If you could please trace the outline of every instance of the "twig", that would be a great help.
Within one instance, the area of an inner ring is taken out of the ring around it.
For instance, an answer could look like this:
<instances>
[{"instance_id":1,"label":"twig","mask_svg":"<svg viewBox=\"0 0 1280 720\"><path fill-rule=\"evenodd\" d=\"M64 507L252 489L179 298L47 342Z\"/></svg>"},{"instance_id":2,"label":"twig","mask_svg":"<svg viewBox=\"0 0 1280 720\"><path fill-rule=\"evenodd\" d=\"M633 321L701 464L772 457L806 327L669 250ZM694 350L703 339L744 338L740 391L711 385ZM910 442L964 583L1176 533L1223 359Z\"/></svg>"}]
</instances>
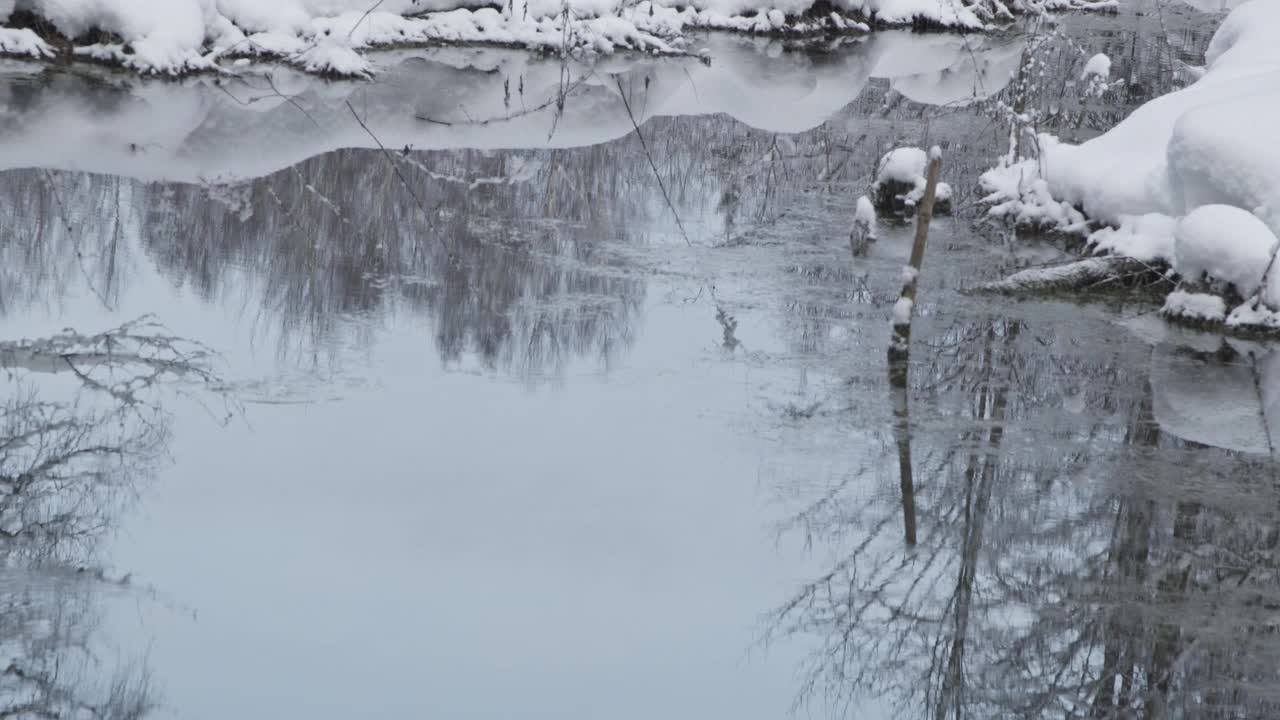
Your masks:
<instances>
[{"instance_id":1,"label":"twig","mask_svg":"<svg viewBox=\"0 0 1280 720\"><path fill-rule=\"evenodd\" d=\"M355 31L371 14L373 12L385 2L385 0L379 0L375 4L366 10L352 27L347 36L349 40L353 35Z\"/></svg>"},{"instance_id":2,"label":"twig","mask_svg":"<svg viewBox=\"0 0 1280 720\"><path fill-rule=\"evenodd\" d=\"M348 99L345 104L356 121L375 143L391 165L401 183L410 194L425 217L429 215L429 211L417 193L410 184L392 155L367 125L360 117ZM445 247L452 254L446 240L441 236L440 241Z\"/></svg>"},{"instance_id":3,"label":"twig","mask_svg":"<svg viewBox=\"0 0 1280 720\"><path fill-rule=\"evenodd\" d=\"M639 141L657 181L665 202L672 213L679 229L686 243L693 246L669 194L635 117L625 91L622 86L620 78L615 77L615 81L625 108Z\"/></svg>"}]
</instances>

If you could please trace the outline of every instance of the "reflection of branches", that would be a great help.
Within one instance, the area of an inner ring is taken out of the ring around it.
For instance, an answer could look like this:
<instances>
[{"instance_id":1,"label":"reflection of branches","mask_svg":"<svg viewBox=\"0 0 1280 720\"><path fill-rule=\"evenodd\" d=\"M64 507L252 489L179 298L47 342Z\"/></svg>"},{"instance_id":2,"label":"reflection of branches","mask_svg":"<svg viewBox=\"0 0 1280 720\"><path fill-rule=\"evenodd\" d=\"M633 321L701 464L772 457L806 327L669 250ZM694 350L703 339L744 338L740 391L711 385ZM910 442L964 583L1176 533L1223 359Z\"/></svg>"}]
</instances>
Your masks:
<instances>
[{"instance_id":1,"label":"reflection of branches","mask_svg":"<svg viewBox=\"0 0 1280 720\"><path fill-rule=\"evenodd\" d=\"M195 384L221 393L222 382L210 368L213 351L198 343L171 335L151 318L143 318L91 336L68 330L46 338L0 343L0 364L7 372L10 389L0 407L0 573L0 658L0 718L94 718L132 720L147 715L157 706L145 667L125 664L101 684L93 679L103 676L93 644L94 599L108 581L103 570L93 568L97 542L109 528L120 506L153 471L169 440L168 421L157 393L162 384ZM73 384L48 383L42 374L69 372Z\"/></svg>"},{"instance_id":2,"label":"reflection of branches","mask_svg":"<svg viewBox=\"0 0 1280 720\"><path fill-rule=\"evenodd\" d=\"M213 353L201 344L163 333L163 327L150 318L143 318L91 336L69 330L41 339L0 343L0 366L8 370L11 385L17 389L0 408L0 539L6 552L21 549L52 557L64 555L59 549L68 544L81 545L96 538L108 524L114 498L138 477L146 475L168 439L167 421L156 399L149 394L167 381L191 382L218 390L221 382L208 365ZM64 399L43 398L36 390L39 374L69 371L78 382L79 391Z\"/></svg>"},{"instance_id":3,"label":"reflection of branches","mask_svg":"<svg viewBox=\"0 0 1280 720\"><path fill-rule=\"evenodd\" d=\"M386 148L358 114L350 101L346 101L346 106L355 120L365 132L375 143L390 165L403 186L413 199L422 213L422 220L426 221L428 214L428 209L405 177L399 166Z\"/></svg>"},{"instance_id":4,"label":"reflection of branches","mask_svg":"<svg viewBox=\"0 0 1280 720\"><path fill-rule=\"evenodd\" d=\"M60 403L39 400L32 389L0 408L0 540L7 553L17 549L43 556L59 556L68 545L79 547L94 540L106 528L114 497L156 459L166 438L166 430L148 418L140 423L111 410L89 410Z\"/></svg>"},{"instance_id":5,"label":"reflection of branches","mask_svg":"<svg viewBox=\"0 0 1280 720\"><path fill-rule=\"evenodd\" d=\"M0 718L46 718L53 720L64 718L90 718L94 720L138 720L149 715L157 706L150 683L149 673L144 669L126 667L118 670L105 687L86 697L82 683L91 659L87 656L78 659L81 666L75 673L69 669L65 658L40 657L35 666L12 662L0 672ZM6 702L6 696L16 699Z\"/></svg>"},{"instance_id":6,"label":"reflection of branches","mask_svg":"<svg viewBox=\"0 0 1280 720\"><path fill-rule=\"evenodd\" d=\"M628 96L621 83L621 78L616 77L615 81L626 112L660 189L663 198L668 208L671 212L683 237L687 244L692 244L675 207L650 150L631 107Z\"/></svg>"},{"instance_id":7,"label":"reflection of branches","mask_svg":"<svg viewBox=\"0 0 1280 720\"><path fill-rule=\"evenodd\" d=\"M140 402L139 393L171 379L210 385L218 379L208 365L213 356L212 350L197 342L166 334L167 330L148 315L113 329L92 335L83 335L70 329L43 339L0 343L0 368L38 373L70 372L87 388L107 394L123 405L134 406Z\"/></svg>"},{"instance_id":8,"label":"reflection of branches","mask_svg":"<svg viewBox=\"0 0 1280 720\"><path fill-rule=\"evenodd\" d=\"M969 322L945 331L932 366L922 366L917 387L930 402L913 404L913 413L930 412L910 425L912 444L936 450L912 468L923 490L918 548L905 553L893 530L903 509L895 503L866 505L860 481L847 479L789 521L812 538L849 544L829 571L801 588L771 617L770 636L803 634L819 641L804 665L803 699L824 698L843 709L867 693L883 694L910 708L906 716L1011 718L1271 717L1280 698L1275 659L1280 653L1271 612L1280 605L1279 531L1280 497L1253 460L1247 462L1165 437L1154 423L1150 384L1089 354L1058 356L1070 344L1001 320L975 327ZM1081 382L1088 387L1078 398L1097 414L1082 413L1064 427L1053 409Z\"/></svg>"}]
</instances>

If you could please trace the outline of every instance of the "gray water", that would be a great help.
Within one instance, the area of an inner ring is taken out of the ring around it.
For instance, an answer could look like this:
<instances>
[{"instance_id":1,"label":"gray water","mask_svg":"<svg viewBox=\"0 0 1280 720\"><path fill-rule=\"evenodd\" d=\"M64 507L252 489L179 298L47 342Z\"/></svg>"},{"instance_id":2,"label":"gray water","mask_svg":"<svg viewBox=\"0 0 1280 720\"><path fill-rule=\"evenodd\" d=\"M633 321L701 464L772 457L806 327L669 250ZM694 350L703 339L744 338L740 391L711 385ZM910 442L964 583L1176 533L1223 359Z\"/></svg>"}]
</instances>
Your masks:
<instances>
[{"instance_id":1,"label":"gray water","mask_svg":"<svg viewBox=\"0 0 1280 720\"><path fill-rule=\"evenodd\" d=\"M972 180L1003 151L1007 133L993 109L1027 45L1018 34L983 40L888 33L868 41L804 44L709 35L713 63L612 58L592 69L510 51L449 48L389 54L373 85L281 78L288 101L252 82L145 82L81 67L4 66L0 95L8 98L0 177L0 362L6 369L0 437L0 717L366 718L1200 717L1270 717L1277 711L1277 489L1264 391L1280 374L1272 348L1164 327L1149 296L1125 291L1019 301L965 291L1021 267L1065 257L1059 245L980 221ZM1073 16L1052 45L1061 73L1031 94L1052 129L1079 138L1104 130L1144 99L1177 86L1209 40L1213 19L1184 9L1142 7L1114 17ZM851 210L881 153L897 144L943 144L959 210L932 225L906 388L891 384L884 350L912 228L888 221L866 257L849 256ZM1102 101L1070 102L1070 80L1085 57L1064 39L1110 53L1127 84Z\"/></svg>"}]
</instances>

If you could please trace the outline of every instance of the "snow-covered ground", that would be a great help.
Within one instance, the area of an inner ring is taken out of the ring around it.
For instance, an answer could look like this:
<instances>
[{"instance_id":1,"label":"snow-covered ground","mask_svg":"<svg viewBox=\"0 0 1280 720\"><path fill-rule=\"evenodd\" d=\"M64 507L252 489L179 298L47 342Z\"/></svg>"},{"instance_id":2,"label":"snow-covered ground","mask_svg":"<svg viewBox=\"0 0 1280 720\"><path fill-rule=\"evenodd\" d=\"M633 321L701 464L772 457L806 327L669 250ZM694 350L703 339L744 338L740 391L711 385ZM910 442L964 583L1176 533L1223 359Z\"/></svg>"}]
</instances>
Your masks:
<instances>
[{"instance_id":1,"label":"snow-covered ground","mask_svg":"<svg viewBox=\"0 0 1280 720\"><path fill-rule=\"evenodd\" d=\"M1268 135L1280 113L1280 4L1272 0L1248 0L1229 13L1207 49L1205 73L1192 85L1147 103L1111 131L1078 146L1047 135L1038 136L1036 157L1003 164L981 176L992 215L1014 218L1021 223L1086 235L1095 250L1168 265L1179 273L1186 288L1166 305L1166 313L1202 320L1222 320L1229 328L1280 330L1280 269L1273 268L1280 230L1280 147ZM1230 301L1222 318L1208 318L1209 302L1187 296L1207 290ZM1100 70L1102 61L1090 62Z\"/></svg>"},{"instance_id":2,"label":"snow-covered ground","mask_svg":"<svg viewBox=\"0 0 1280 720\"><path fill-rule=\"evenodd\" d=\"M313 73L365 77L373 70L361 53L367 47L449 43L487 43L589 55L607 54L621 48L666 54L688 51L688 29L713 28L754 33L867 32L874 26L906 26L919 23L963 30L986 30L1027 11L1114 8L1118 0L832 0L819 5L813 0L412 0L0 0L0 53L45 58L69 50L76 55L149 73L176 74L224 69L242 57L271 56ZM50 42L19 26L25 23L56 30L61 40Z\"/></svg>"},{"instance_id":3,"label":"snow-covered ground","mask_svg":"<svg viewBox=\"0 0 1280 720\"><path fill-rule=\"evenodd\" d=\"M13 61L0 67L0 99L15 93L0 138L0 168L45 167L185 182L230 182L270 174L322 153L345 148L377 148L373 135L389 149L582 147L622 137L652 117L725 113L755 128L790 134L816 127L857 98L872 78L886 78L907 97L922 103L954 106L1003 89L1022 52L1020 42L885 30L820 57L774 54L774 41L720 34L707 37L710 51L727 60L706 65L693 58L658 59L619 54L592 64L568 63L501 48L432 48L383 54L377 82L325 82L285 69L275 70L271 86L260 75L234 79L198 76L181 80L115 79L111 90L61 74L34 80L42 65ZM353 112L367 125L373 136L358 124Z\"/></svg>"}]
</instances>

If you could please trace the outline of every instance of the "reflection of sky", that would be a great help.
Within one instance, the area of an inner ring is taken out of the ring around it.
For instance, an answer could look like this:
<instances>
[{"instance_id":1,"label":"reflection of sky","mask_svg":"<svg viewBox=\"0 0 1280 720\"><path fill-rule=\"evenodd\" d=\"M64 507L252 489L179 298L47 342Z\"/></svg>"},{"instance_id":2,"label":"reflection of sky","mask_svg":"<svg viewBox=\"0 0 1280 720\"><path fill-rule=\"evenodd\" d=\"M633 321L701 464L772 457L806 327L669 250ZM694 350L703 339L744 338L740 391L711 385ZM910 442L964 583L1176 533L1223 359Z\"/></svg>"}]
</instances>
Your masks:
<instances>
[{"instance_id":1,"label":"reflection of sky","mask_svg":"<svg viewBox=\"0 0 1280 720\"><path fill-rule=\"evenodd\" d=\"M591 67L570 65L564 73L558 61L502 49L442 48L385 54L379 82L319 83L278 68L274 87L262 80L192 79L180 83L133 80L117 91L61 73L37 80L19 73L0 78L0 97L12 95L18 112L8 119L0 147L0 167L32 166L105 172L141 178L192 181L259 177L338 148L377 146L350 114L353 107L385 146L396 149L583 147L623 137L638 123L660 116L726 114L754 128L774 132L799 132L815 128L857 98L871 78L901 79L904 93L920 103L947 105L965 103L1003 89L1019 56L1020 42L946 35L915 37L903 31L888 31L812 53L783 53L779 42L716 34L705 37L713 62L619 54ZM557 117L555 107L561 94L568 94L563 113Z\"/></svg>"},{"instance_id":2,"label":"reflection of sky","mask_svg":"<svg viewBox=\"0 0 1280 720\"><path fill-rule=\"evenodd\" d=\"M348 393L341 403L251 408L246 425L219 432L196 413L179 419L174 454L180 461L126 527L112 557L198 609L198 622L176 618L156 626L149 612L140 632L156 634L150 655L169 697L191 717L398 717L435 713L455 717L781 717L792 697L790 658L784 648L764 659L745 656L760 611L798 576L797 554L774 547L756 474L761 452L731 430L731 417L744 410L743 369L707 362L705 350L715 327L709 317L653 307L654 327L610 379L578 378L551 392L477 375L442 372L423 350L431 337L407 327L392 328L370 362L379 387Z\"/></svg>"},{"instance_id":3,"label":"reflection of sky","mask_svg":"<svg viewBox=\"0 0 1280 720\"><path fill-rule=\"evenodd\" d=\"M699 287L664 281L641 297L639 337L606 371L591 357L570 357L560 381L549 387L466 363L443 367L432 323L413 311L370 318L366 335L354 330L314 369L305 354L281 365L275 344L258 336L256 309L237 288L255 282L255 269L231 267L214 293L198 291L158 269L134 241L113 312L106 312L72 267L70 292L49 306L16 305L6 315L6 335L38 336L64 326L98 328L153 311L172 331L195 336L224 353L229 378L274 378L249 386L245 419L223 429L198 403L174 399L173 466L162 469L103 553L113 567L159 589L162 603L145 597L110 601L107 634L124 642L123 656L146 657L167 710L180 717L707 717L782 718L794 698L794 645L779 645L766 654L751 651L761 615L805 574L805 555L772 536L770 494L757 477L766 450L739 429L759 411L759 385L792 386L791 371L724 362L719 353L720 329L710 302L684 303ZM747 318L741 329L753 338L770 324ZM280 397L289 405L255 402Z\"/></svg>"}]
</instances>

